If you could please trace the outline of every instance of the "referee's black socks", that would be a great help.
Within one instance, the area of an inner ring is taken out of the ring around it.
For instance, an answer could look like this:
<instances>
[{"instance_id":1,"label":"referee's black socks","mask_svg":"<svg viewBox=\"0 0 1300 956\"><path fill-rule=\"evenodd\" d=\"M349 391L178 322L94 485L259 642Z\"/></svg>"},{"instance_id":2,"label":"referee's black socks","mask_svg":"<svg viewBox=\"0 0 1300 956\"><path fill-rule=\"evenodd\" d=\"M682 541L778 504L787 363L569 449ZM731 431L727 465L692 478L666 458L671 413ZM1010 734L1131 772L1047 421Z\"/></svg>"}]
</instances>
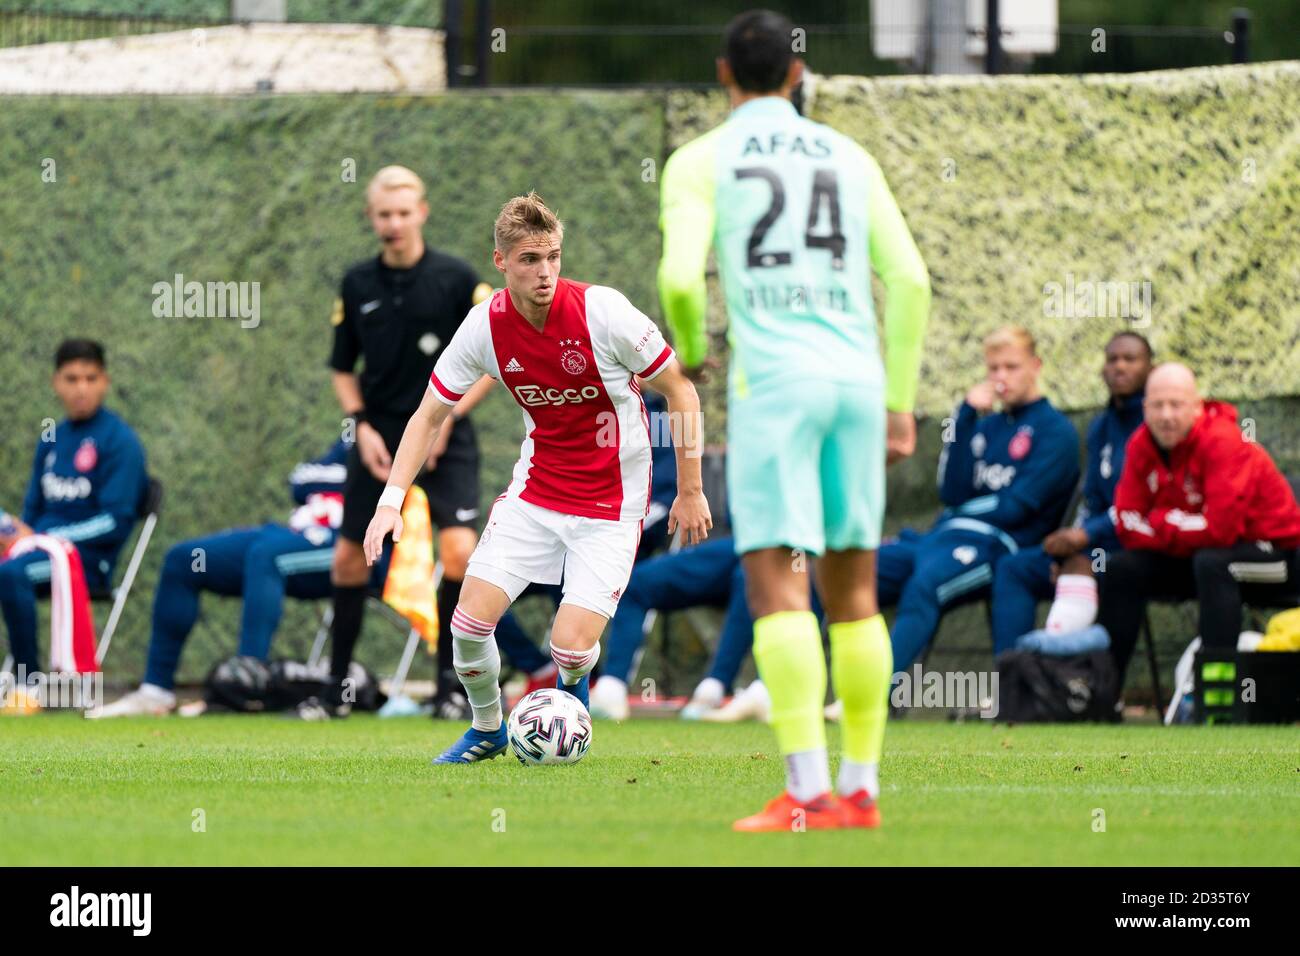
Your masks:
<instances>
[{"instance_id":1,"label":"referee's black socks","mask_svg":"<svg viewBox=\"0 0 1300 956\"><path fill-rule=\"evenodd\" d=\"M342 702L342 683L347 676L362 624L367 594L367 585L349 586L334 585L333 590L333 618L331 632L331 685L329 689L330 703L337 704Z\"/></svg>"},{"instance_id":2,"label":"referee's black socks","mask_svg":"<svg viewBox=\"0 0 1300 956\"><path fill-rule=\"evenodd\" d=\"M439 619L439 629L437 649L438 665L438 680L436 694L440 699L452 691L460 688L460 683L455 671L453 656L453 641L451 627L452 618L459 601L463 582L459 580L451 580L444 576L437 591L437 607Z\"/></svg>"}]
</instances>

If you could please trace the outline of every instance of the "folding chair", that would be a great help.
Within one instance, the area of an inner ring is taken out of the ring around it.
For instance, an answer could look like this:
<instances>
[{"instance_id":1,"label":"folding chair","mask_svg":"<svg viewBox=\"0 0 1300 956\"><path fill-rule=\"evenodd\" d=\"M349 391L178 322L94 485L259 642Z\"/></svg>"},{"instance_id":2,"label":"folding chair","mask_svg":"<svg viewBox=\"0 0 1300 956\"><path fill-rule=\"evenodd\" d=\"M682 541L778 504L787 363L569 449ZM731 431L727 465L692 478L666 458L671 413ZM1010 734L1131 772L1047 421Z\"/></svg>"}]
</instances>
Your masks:
<instances>
[{"instance_id":1,"label":"folding chair","mask_svg":"<svg viewBox=\"0 0 1300 956\"><path fill-rule=\"evenodd\" d=\"M1139 640L1143 644L1150 674L1156 709L1161 708L1164 697L1159 675L1159 666L1153 630L1150 618L1149 605L1152 601L1148 600L1148 609L1144 612L1139 631ZM1188 602L1178 602L1185 606Z\"/></svg>"},{"instance_id":2,"label":"folding chair","mask_svg":"<svg viewBox=\"0 0 1300 956\"><path fill-rule=\"evenodd\" d=\"M114 587L90 588L88 596L92 602L113 602L108 620L97 641L96 660L101 667L108 651L125 605L146 552L160 515L164 494L163 484L157 478L149 477L138 507L137 516L143 522L121 583ZM0 674L9 673L14 665L11 653L0 667Z\"/></svg>"},{"instance_id":3,"label":"folding chair","mask_svg":"<svg viewBox=\"0 0 1300 956\"><path fill-rule=\"evenodd\" d=\"M124 607L160 516L164 493L163 485L157 478L149 477L137 515L143 522L121 584L117 588L92 590L90 594L91 600L113 600L113 605L103 633L97 643L97 663L101 666L110 646Z\"/></svg>"}]
</instances>

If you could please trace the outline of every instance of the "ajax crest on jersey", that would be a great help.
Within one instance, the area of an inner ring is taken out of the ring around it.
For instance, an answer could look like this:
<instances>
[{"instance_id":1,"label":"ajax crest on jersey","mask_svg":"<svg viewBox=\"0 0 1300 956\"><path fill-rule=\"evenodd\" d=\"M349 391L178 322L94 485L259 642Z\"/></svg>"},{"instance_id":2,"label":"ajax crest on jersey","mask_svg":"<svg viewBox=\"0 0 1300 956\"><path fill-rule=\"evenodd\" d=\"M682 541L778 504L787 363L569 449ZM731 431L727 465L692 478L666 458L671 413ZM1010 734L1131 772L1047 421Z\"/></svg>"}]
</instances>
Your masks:
<instances>
[{"instance_id":1,"label":"ajax crest on jersey","mask_svg":"<svg viewBox=\"0 0 1300 956\"><path fill-rule=\"evenodd\" d=\"M566 372L575 375L579 375L586 371L587 367L587 360L580 352L574 349L566 349L561 356L561 363Z\"/></svg>"},{"instance_id":2,"label":"ajax crest on jersey","mask_svg":"<svg viewBox=\"0 0 1300 956\"><path fill-rule=\"evenodd\" d=\"M1015 460L1020 460L1026 457L1030 450L1032 445L1031 431L1026 428L1022 428L1015 433L1008 446L1008 452L1011 458Z\"/></svg>"},{"instance_id":3,"label":"ajax crest on jersey","mask_svg":"<svg viewBox=\"0 0 1300 956\"><path fill-rule=\"evenodd\" d=\"M79 446L74 456L74 467L81 472L88 472L94 469L98 461L97 450L93 439L86 439Z\"/></svg>"},{"instance_id":4,"label":"ajax crest on jersey","mask_svg":"<svg viewBox=\"0 0 1300 956\"><path fill-rule=\"evenodd\" d=\"M520 762L528 765L577 763L586 754L592 738L592 723L588 711L574 695L556 688L546 688L532 692L520 700L510 714L507 727L509 744Z\"/></svg>"}]
</instances>

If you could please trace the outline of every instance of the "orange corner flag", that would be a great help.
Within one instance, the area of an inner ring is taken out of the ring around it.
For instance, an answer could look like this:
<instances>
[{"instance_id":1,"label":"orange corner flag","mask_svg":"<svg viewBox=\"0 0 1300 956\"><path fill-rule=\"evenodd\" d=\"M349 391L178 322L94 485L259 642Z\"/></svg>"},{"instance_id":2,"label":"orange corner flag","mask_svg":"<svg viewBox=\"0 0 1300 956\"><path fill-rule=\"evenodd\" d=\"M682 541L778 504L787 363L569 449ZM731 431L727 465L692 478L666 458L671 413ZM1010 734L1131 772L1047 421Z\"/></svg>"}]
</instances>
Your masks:
<instances>
[{"instance_id":1,"label":"orange corner flag","mask_svg":"<svg viewBox=\"0 0 1300 956\"><path fill-rule=\"evenodd\" d=\"M408 619L425 640L436 647L439 625L434 584L434 543L427 498L423 490L413 485L408 491L402 510L403 533L400 541L395 544L383 590L383 601Z\"/></svg>"}]
</instances>

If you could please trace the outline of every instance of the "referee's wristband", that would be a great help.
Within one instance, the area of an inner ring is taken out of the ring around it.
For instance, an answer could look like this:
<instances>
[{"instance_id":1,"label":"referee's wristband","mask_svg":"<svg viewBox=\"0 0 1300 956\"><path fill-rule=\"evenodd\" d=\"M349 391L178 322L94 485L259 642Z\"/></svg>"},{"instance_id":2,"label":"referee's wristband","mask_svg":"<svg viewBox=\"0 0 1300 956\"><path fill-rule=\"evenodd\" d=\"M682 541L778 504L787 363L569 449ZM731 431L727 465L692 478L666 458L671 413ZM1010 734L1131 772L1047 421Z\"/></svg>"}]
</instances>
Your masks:
<instances>
[{"instance_id":1,"label":"referee's wristband","mask_svg":"<svg viewBox=\"0 0 1300 956\"><path fill-rule=\"evenodd\" d=\"M396 510L400 513L407 493L405 489L391 485L387 485L381 495L379 499L377 507L387 506Z\"/></svg>"},{"instance_id":2,"label":"referee's wristband","mask_svg":"<svg viewBox=\"0 0 1300 956\"><path fill-rule=\"evenodd\" d=\"M355 411L347 416L354 420L355 426L359 426L362 423L367 421L366 410L363 408Z\"/></svg>"}]
</instances>

